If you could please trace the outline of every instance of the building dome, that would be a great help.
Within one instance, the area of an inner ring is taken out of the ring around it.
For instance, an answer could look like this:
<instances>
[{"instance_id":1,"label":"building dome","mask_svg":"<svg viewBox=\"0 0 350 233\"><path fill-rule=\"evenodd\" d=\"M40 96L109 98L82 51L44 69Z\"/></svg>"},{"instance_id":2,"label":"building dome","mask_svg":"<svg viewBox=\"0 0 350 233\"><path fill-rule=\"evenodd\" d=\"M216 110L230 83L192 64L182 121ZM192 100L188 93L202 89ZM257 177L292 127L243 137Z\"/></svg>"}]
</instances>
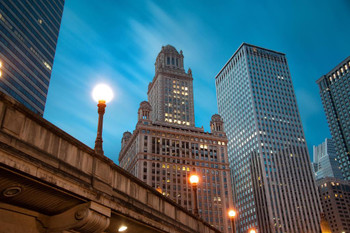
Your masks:
<instances>
[{"instance_id":1,"label":"building dome","mask_svg":"<svg viewBox=\"0 0 350 233\"><path fill-rule=\"evenodd\" d=\"M127 131L123 133L123 136L121 141L122 147L122 148L127 145L127 144L129 140L132 136L132 134L128 131Z\"/></svg>"},{"instance_id":2,"label":"building dome","mask_svg":"<svg viewBox=\"0 0 350 233\"><path fill-rule=\"evenodd\" d=\"M210 126L212 133L217 132L223 132L224 130L224 123L220 115L218 114L214 114L211 119L210 124Z\"/></svg>"},{"instance_id":3,"label":"building dome","mask_svg":"<svg viewBox=\"0 0 350 233\"><path fill-rule=\"evenodd\" d=\"M155 65L156 71L161 69L172 70L176 70L185 73L183 65L183 59L184 57L182 51L178 52L174 46L170 45L165 45L167 46L162 46L162 48L157 57Z\"/></svg>"},{"instance_id":4,"label":"building dome","mask_svg":"<svg viewBox=\"0 0 350 233\"><path fill-rule=\"evenodd\" d=\"M145 101L144 101L140 103L140 106L138 112L138 120L150 120L150 114L152 110L152 107L149 102Z\"/></svg>"},{"instance_id":5,"label":"building dome","mask_svg":"<svg viewBox=\"0 0 350 233\"><path fill-rule=\"evenodd\" d=\"M128 131L127 131L123 133L123 138L128 138L132 136L132 134Z\"/></svg>"},{"instance_id":6,"label":"building dome","mask_svg":"<svg viewBox=\"0 0 350 233\"><path fill-rule=\"evenodd\" d=\"M211 119L212 122L223 122L223 121L220 115L218 114L214 114Z\"/></svg>"},{"instance_id":7,"label":"building dome","mask_svg":"<svg viewBox=\"0 0 350 233\"><path fill-rule=\"evenodd\" d=\"M162 51L168 53L175 53L179 54L175 47L171 45L167 45L162 47Z\"/></svg>"},{"instance_id":8,"label":"building dome","mask_svg":"<svg viewBox=\"0 0 350 233\"><path fill-rule=\"evenodd\" d=\"M139 109L145 110L152 111L152 107L148 101L144 101L140 103L140 105Z\"/></svg>"}]
</instances>

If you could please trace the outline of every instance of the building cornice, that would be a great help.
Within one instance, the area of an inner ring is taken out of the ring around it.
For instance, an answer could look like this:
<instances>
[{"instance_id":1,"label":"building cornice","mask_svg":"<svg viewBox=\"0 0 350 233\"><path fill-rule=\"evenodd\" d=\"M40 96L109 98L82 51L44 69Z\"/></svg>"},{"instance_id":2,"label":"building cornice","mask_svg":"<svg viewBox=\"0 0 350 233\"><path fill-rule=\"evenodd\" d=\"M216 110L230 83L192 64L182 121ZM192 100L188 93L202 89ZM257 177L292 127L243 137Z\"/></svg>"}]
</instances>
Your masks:
<instances>
[{"instance_id":1,"label":"building cornice","mask_svg":"<svg viewBox=\"0 0 350 233\"><path fill-rule=\"evenodd\" d=\"M244 46L248 46L254 48L255 48L266 51L278 54L284 56L285 56L285 54L280 52L264 48L247 43L243 42L240 46L229 59L217 74L215 77L216 80L218 77L226 67L237 54L243 47Z\"/></svg>"}]
</instances>

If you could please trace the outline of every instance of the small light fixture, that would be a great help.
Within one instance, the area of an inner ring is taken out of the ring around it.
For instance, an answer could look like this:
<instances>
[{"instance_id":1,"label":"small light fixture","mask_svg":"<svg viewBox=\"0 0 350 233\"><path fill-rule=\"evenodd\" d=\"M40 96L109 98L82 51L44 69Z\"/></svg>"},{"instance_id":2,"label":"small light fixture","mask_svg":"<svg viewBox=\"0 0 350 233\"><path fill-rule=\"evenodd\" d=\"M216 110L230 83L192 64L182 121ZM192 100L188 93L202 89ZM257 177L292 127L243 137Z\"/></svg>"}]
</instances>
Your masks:
<instances>
[{"instance_id":1,"label":"small light fixture","mask_svg":"<svg viewBox=\"0 0 350 233\"><path fill-rule=\"evenodd\" d=\"M6 188L3 192L2 191L3 196L8 197L12 197L16 196L22 192L22 188L19 186L13 186L11 187Z\"/></svg>"},{"instance_id":2,"label":"small light fixture","mask_svg":"<svg viewBox=\"0 0 350 233\"><path fill-rule=\"evenodd\" d=\"M248 232L251 233L256 233L256 230L254 229L252 229Z\"/></svg>"},{"instance_id":3,"label":"small light fixture","mask_svg":"<svg viewBox=\"0 0 350 233\"><path fill-rule=\"evenodd\" d=\"M228 214L230 218L234 218L236 216L236 212L234 210L230 210L228 213Z\"/></svg>"},{"instance_id":4,"label":"small light fixture","mask_svg":"<svg viewBox=\"0 0 350 233\"><path fill-rule=\"evenodd\" d=\"M199 179L198 175L191 175L190 178L190 183L194 185L197 185L199 181Z\"/></svg>"},{"instance_id":5,"label":"small light fixture","mask_svg":"<svg viewBox=\"0 0 350 233\"><path fill-rule=\"evenodd\" d=\"M103 103L105 104L109 102L113 99L113 92L111 88L108 85L104 84L98 84L93 90L92 95L93 99L98 103Z\"/></svg>"},{"instance_id":6,"label":"small light fixture","mask_svg":"<svg viewBox=\"0 0 350 233\"><path fill-rule=\"evenodd\" d=\"M123 225L119 227L118 232L122 232L126 231L128 227L124 225Z\"/></svg>"}]
</instances>

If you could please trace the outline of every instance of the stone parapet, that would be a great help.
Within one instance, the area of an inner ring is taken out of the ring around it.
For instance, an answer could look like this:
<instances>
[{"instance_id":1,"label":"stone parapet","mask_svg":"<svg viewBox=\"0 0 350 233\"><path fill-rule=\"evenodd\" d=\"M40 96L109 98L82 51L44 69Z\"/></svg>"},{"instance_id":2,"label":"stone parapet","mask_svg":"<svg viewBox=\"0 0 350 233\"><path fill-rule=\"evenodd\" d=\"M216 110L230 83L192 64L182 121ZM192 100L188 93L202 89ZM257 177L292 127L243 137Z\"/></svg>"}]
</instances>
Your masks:
<instances>
[{"instance_id":1,"label":"stone parapet","mask_svg":"<svg viewBox=\"0 0 350 233\"><path fill-rule=\"evenodd\" d=\"M21 232L19 224L22 220L31 226L35 226L39 230L33 232L60 232L71 231L78 232L116 232L118 227L125 224L131 232L214 233L219 231L141 181L115 164L109 158L96 154L92 149L55 126L38 115L34 114L19 103L4 94L0 93L0 202L5 203L0 205L0 226L3 220L2 216L13 216L6 220L8 232ZM87 221L86 225L80 225L82 220ZM31 218L32 222L26 219Z\"/></svg>"}]
</instances>

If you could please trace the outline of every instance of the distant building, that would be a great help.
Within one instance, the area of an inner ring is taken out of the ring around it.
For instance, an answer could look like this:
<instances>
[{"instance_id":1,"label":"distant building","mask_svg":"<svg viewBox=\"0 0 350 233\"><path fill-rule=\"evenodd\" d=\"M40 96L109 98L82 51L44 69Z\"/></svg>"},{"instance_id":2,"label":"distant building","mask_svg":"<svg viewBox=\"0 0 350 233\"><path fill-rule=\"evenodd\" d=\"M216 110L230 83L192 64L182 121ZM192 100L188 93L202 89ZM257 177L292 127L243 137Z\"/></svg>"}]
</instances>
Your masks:
<instances>
[{"instance_id":1,"label":"distant building","mask_svg":"<svg viewBox=\"0 0 350 233\"><path fill-rule=\"evenodd\" d=\"M0 90L14 98L36 113L43 115L44 111L56 47L64 4L64 0L42 1L34 1L2 0L0 3L0 61L2 65L1 69Z\"/></svg>"},{"instance_id":2,"label":"distant building","mask_svg":"<svg viewBox=\"0 0 350 233\"><path fill-rule=\"evenodd\" d=\"M330 130L334 142L338 160L344 179L350 180L350 104L350 57L348 57L328 73L320 78L317 82L320 90L320 94Z\"/></svg>"},{"instance_id":3,"label":"distant building","mask_svg":"<svg viewBox=\"0 0 350 233\"><path fill-rule=\"evenodd\" d=\"M239 213L237 223L239 233L246 233L251 227L256 227L259 233L282 232L306 232L319 233L320 227L319 203L318 196L311 168L310 160L291 78L285 54L256 46L243 43L219 72L215 78L219 113L223 118L228 139L228 153L234 189L234 201Z\"/></svg>"},{"instance_id":4,"label":"distant building","mask_svg":"<svg viewBox=\"0 0 350 233\"><path fill-rule=\"evenodd\" d=\"M335 178L328 177L317 181L317 185L319 190L321 203L324 215L331 228L332 233L346 233L350 232L350 185L349 181L346 181Z\"/></svg>"},{"instance_id":5,"label":"distant building","mask_svg":"<svg viewBox=\"0 0 350 233\"><path fill-rule=\"evenodd\" d=\"M213 115L210 123L211 133L205 132L203 128L195 128L193 101L192 75L191 70L185 72L183 65L183 58L182 51L178 52L173 46L168 45L163 47L156 60L156 74L148 89L148 100L141 103L138 112L138 122L133 133L125 132L122 139L122 148L118 158L120 166L176 202L189 210L194 210L193 194L189 181L190 174L195 173L199 175L198 195L199 213L200 217L223 232L227 233L232 231L230 222L227 217L228 210L232 207L232 193L227 154L227 140L222 119L218 114Z\"/></svg>"},{"instance_id":6,"label":"distant building","mask_svg":"<svg viewBox=\"0 0 350 233\"><path fill-rule=\"evenodd\" d=\"M317 180L327 177L333 177L341 179L343 179L342 173L341 172L339 168L339 164L337 160L336 154L334 146L333 141L332 139L327 139L326 137L325 142L317 146L313 146L313 162L316 181Z\"/></svg>"}]
</instances>

